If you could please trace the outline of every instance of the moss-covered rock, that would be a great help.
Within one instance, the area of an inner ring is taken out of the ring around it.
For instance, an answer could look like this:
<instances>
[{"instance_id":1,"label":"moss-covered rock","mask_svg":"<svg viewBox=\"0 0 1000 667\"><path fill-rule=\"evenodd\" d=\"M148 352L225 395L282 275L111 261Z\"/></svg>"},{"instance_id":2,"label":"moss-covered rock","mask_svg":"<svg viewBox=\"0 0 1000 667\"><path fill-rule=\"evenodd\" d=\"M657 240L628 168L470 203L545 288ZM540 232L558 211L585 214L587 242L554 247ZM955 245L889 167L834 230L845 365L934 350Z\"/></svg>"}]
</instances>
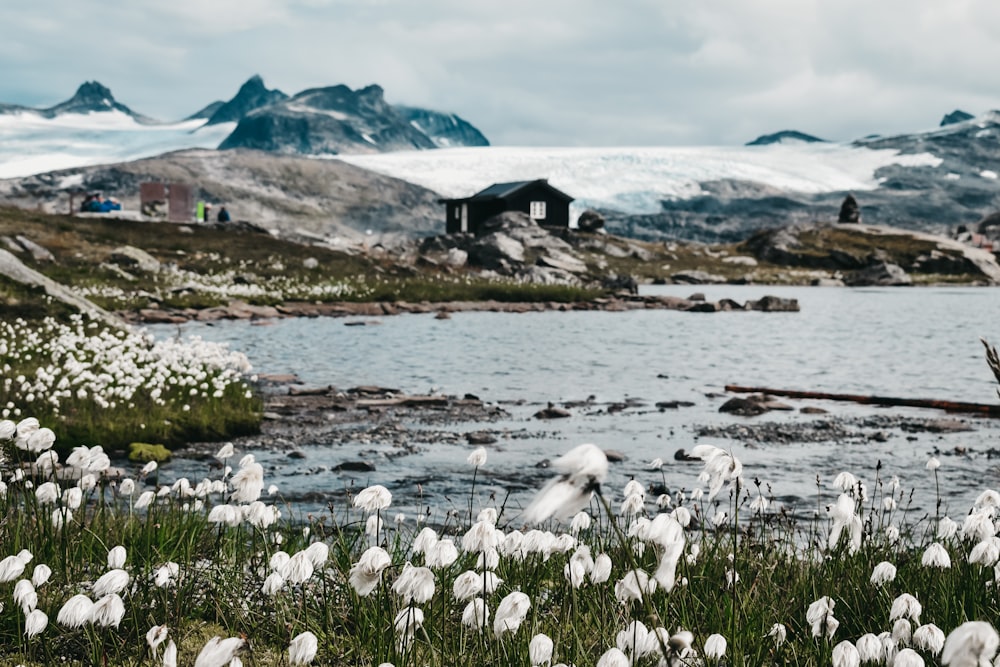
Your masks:
<instances>
[{"instance_id":1,"label":"moss-covered rock","mask_svg":"<svg viewBox=\"0 0 1000 667\"><path fill-rule=\"evenodd\" d=\"M128 460L134 462L143 462L155 461L159 463L170 460L172 454L164 445L136 442L131 442L128 447Z\"/></svg>"}]
</instances>

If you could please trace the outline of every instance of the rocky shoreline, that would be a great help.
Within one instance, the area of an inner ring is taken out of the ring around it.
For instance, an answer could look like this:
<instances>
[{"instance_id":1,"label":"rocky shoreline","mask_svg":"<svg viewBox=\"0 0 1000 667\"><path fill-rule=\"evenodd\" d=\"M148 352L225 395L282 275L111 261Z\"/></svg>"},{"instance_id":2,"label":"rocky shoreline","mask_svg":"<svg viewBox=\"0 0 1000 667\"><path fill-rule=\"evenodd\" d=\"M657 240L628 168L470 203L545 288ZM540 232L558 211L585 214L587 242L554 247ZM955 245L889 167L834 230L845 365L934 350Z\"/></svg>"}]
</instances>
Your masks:
<instances>
[{"instance_id":1,"label":"rocky shoreline","mask_svg":"<svg viewBox=\"0 0 1000 667\"><path fill-rule=\"evenodd\" d=\"M686 298L671 296L646 296L623 294L575 302L507 302L492 300L480 301L420 302L331 302L327 303L287 302L274 306L261 306L235 300L224 306L199 309L145 308L117 313L121 318L130 323L182 323L191 321L244 320L265 320L295 317L377 317L402 314L433 314L442 319L447 319L453 313L480 311L491 312L520 313L552 311L600 311L615 312L658 309L705 313L735 311L782 312L798 312L800 308L797 299L768 296L741 303L728 298L717 301L706 301L704 294L695 293Z\"/></svg>"}]
</instances>

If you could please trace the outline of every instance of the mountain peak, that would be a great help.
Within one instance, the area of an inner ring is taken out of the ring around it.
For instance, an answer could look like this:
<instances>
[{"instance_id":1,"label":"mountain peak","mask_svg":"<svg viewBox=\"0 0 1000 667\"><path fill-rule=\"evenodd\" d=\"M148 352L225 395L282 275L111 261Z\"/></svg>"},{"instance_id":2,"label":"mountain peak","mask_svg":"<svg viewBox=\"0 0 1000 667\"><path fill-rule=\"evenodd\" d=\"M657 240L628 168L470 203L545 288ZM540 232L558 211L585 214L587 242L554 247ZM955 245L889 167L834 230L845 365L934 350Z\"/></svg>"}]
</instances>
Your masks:
<instances>
[{"instance_id":1,"label":"mountain peak","mask_svg":"<svg viewBox=\"0 0 1000 667\"><path fill-rule=\"evenodd\" d=\"M942 127L974 119L973 115L965 111L956 109L952 112L944 116L941 121L939 126Z\"/></svg>"},{"instance_id":2,"label":"mountain peak","mask_svg":"<svg viewBox=\"0 0 1000 667\"><path fill-rule=\"evenodd\" d=\"M794 130L784 130L772 134L762 135L758 137L754 140L745 144L748 146L756 146L773 144L777 143L794 142L812 143L819 142L826 142L823 139L804 133Z\"/></svg>"},{"instance_id":3,"label":"mountain peak","mask_svg":"<svg viewBox=\"0 0 1000 667\"><path fill-rule=\"evenodd\" d=\"M63 114L83 114L97 112L119 111L139 120L149 120L134 112L126 106L116 101L110 89L97 81L87 81L80 85L71 99L41 111L45 116L52 117Z\"/></svg>"},{"instance_id":4,"label":"mountain peak","mask_svg":"<svg viewBox=\"0 0 1000 667\"><path fill-rule=\"evenodd\" d=\"M271 90L267 89L261 76L256 73L242 84L237 93L233 98L219 106L209 118L206 124L209 125L227 122L237 122L254 110L289 98L286 94L277 89Z\"/></svg>"}]
</instances>

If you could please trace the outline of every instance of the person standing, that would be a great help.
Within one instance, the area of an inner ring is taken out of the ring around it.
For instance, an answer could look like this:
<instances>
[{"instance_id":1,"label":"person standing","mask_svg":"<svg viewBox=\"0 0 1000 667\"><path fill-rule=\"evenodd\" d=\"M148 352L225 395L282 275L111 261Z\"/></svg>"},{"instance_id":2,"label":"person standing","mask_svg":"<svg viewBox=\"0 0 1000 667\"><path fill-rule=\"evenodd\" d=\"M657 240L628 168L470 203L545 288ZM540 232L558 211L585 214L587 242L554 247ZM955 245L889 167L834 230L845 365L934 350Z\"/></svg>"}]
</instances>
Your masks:
<instances>
[{"instance_id":1,"label":"person standing","mask_svg":"<svg viewBox=\"0 0 1000 667\"><path fill-rule=\"evenodd\" d=\"M229 213L225 206L222 206L219 211L217 217L217 222L223 223L230 222L231 218Z\"/></svg>"}]
</instances>

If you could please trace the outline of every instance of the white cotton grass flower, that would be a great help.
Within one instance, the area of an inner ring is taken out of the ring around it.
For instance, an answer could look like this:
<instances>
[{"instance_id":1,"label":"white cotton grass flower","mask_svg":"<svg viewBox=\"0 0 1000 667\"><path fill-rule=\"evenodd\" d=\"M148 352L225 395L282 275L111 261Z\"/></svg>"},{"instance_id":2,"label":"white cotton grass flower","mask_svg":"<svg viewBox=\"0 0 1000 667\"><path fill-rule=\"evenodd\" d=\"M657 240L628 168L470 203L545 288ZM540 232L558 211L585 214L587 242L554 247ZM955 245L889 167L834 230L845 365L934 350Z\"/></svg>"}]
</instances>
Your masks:
<instances>
[{"instance_id":1,"label":"white cotton grass flower","mask_svg":"<svg viewBox=\"0 0 1000 667\"><path fill-rule=\"evenodd\" d=\"M583 444L573 448L552 462L550 467L559 474L547 483L538 493L521 515L524 522L528 524L539 524L552 516L560 520L567 520L586 506L590 501L592 494L597 491L608 476L608 460L603 450L593 444Z\"/></svg>"},{"instance_id":2,"label":"white cotton grass flower","mask_svg":"<svg viewBox=\"0 0 1000 667\"><path fill-rule=\"evenodd\" d=\"M438 536L435 530L429 527L424 527L419 532L412 542L411 547L414 553L424 553L438 541Z\"/></svg>"},{"instance_id":3,"label":"white cotton grass flower","mask_svg":"<svg viewBox=\"0 0 1000 667\"><path fill-rule=\"evenodd\" d=\"M487 460L487 450L483 447L478 447L471 452L467 458L467 463L476 468L483 466Z\"/></svg>"},{"instance_id":4,"label":"white cotton grass flower","mask_svg":"<svg viewBox=\"0 0 1000 667\"><path fill-rule=\"evenodd\" d=\"M475 522L463 536L462 541L462 547L465 552L484 552L490 550L497 549L501 544L503 537L502 532L497 529L494 524L487 521L480 520Z\"/></svg>"},{"instance_id":5,"label":"white cotton grass flower","mask_svg":"<svg viewBox=\"0 0 1000 667\"><path fill-rule=\"evenodd\" d=\"M936 537L940 540L945 541L951 540L957 533L959 528L959 524L947 516L943 516L939 521Z\"/></svg>"},{"instance_id":6,"label":"white cotton grass flower","mask_svg":"<svg viewBox=\"0 0 1000 667\"><path fill-rule=\"evenodd\" d=\"M594 565L589 576L592 584L602 584L609 580L612 570L612 562L610 558L611 557L603 553L594 558Z\"/></svg>"},{"instance_id":7,"label":"white cotton grass flower","mask_svg":"<svg viewBox=\"0 0 1000 667\"><path fill-rule=\"evenodd\" d=\"M123 567L127 559L127 552L125 546L118 545L109 550L107 559L108 567L111 569L118 569Z\"/></svg>"},{"instance_id":8,"label":"white cotton grass flower","mask_svg":"<svg viewBox=\"0 0 1000 667\"><path fill-rule=\"evenodd\" d=\"M903 648L896 655L893 662L893 667L925 667L925 662L921 656L911 648Z\"/></svg>"},{"instance_id":9,"label":"white cotton grass flower","mask_svg":"<svg viewBox=\"0 0 1000 667\"><path fill-rule=\"evenodd\" d=\"M35 495L37 502L41 505L51 505L56 503L60 496L59 487L53 482L45 482L35 487Z\"/></svg>"},{"instance_id":10,"label":"white cotton grass flower","mask_svg":"<svg viewBox=\"0 0 1000 667\"><path fill-rule=\"evenodd\" d=\"M135 493L135 482L132 478L127 478L122 480L118 487L117 492L120 496L130 497Z\"/></svg>"},{"instance_id":11,"label":"white cotton grass flower","mask_svg":"<svg viewBox=\"0 0 1000 667\"><path fill-rule=\"evenodd\" d=\"M315 568L320 568L325 564L329 556L329 547L326 543L317 541L310 544L304 551L305 555L312 563Z\"/></svg>"},{"instance_id":12,"label":"white cotton grass flower","mask_svg":"<svg viewBox=\"0 0 1000 667\"><path fill-rule=\"evenodd\" d=\"M264 487L263 474L263 466L255 461L249 454L241 463L240 469L232 476L230 483L233 488L231 499L238 503L250 503L259 499Z\"/></svg>"},{"instance_id":13,"label":"white cotton grass flower","mask_svg":"<svg viewBox=\"0 0 1000 667\"><path fill-rule=\"evenodd\" d=\"M397 634L400 649L406 648L412 640L417 630L421 629L425 617L422 609L410 606L400 611L396 616L394 620L394 627Z\"/></svg>"},{"instance_id":14,"label":"white cotton grass flower","mask_svg":"<svg viewBox=\"0 0 1000 667\"><path fill-rule=\"evenodd\" d=\"M214 458L222 462L235 456L235 446L231 443L227 443L221 447L219 451L215 454Z\"/></svg>"},{"instance_id":15,"label":"white cotton grass flower","mask_svg":"<svg viewBox=\"0 0 1000 667\"><path fill-rule=\"evenodd\" d=\"M943 648L945 640L945 636L942 630L937 626L931 623L918 626L913 632L911 639L914 647L926 651L935 657L939 655Z\"/></svg>"},{"instance_id":16,"label":"white cotton grass flower","mask_svg":"<svg viewBox=\"0 0 1000 667\"><path fill-rule=\"evenodd\" d=\"M886 583L894 580L897 574L897 569L893 564L886 561L882 561L874 567L870 580L873 585L881 587Z\"/></svg>"},{"instance_id":17,"label":"white cotton grass flower","mask_svg":"<svg viewBox=\"0 0 1000 667\"><path fill-rule=\"evenodd\" d=\"M859 667L861 660L859 651L854 644L847 640L839 642L833 649L831 655L832 667Z\"/></svg>"},{"instance_id":18,"label":"white cotton grass flower","mask_svg":"<svg viewBox=\"0 0 1000 667\"><path fill-rule=\"evenodd\" d=\"M489 624L490 612L483 598L475 598L468 603L465 608L462 615L462 625L481 631Z\"/></svg>"},{"instance_id":19,"label":"white cotton grass flower","mask_svg":"<svg viewBox=\"0 0 1000 667\"><path fill-rule=\"evenodd\" d=\"M381 485L372 485L359 492L353 499L353 505L363 510L370 512L374 512L386 509L390 506L392 497L390 491L385 487Z\"/></svg>"},{"instance_id":20,"label":"white cotton grass flower","mask_svg":"<svg viewBox=\"0 0 1000 667\"><path fill-rule=\"evenodd\" d=\"M423 604L430 600L433 596L435 585L433 572L427 567L416 567L406 562L402 571L393 584L392 591L399 596L406 605L412 602Z\"/></svg>"},{"instance_id":21,"label":"white cotton grass flower","mask_svg":"<svg viewBox=\"0 0 1000 667\"><path fill-rule=\"evenodd\" d=\"M1000 647L1000 638L993 626L986 622L980 621L970 621L962 624L953 630L946 638L940 658L942 664L951 667L979 667L990 664Z\"/></svg>"},{"instance_id":22,"label":"white cotton grass flower","mask_svg":"<svg viewBox=\"0 0 1000 667\"><path fill-rule=\"evenodd\" d=\"M390 555L382 547L371 547L362 554L358 562L353 565L349 574L349 583L359 596L365 597L371 594L381 581L382 573L392 562Z\"/></svg>"},{"instance_id":23,"label":"white cotton grass flower","mask_svg":"<svg viewBox=\"0 0 1000 667\"><path fill-rule=\"evenodd\" d=\"M170 640L165 648L163 658L162 667L177 667L177 647L174 641Z\"/></svg>"},{"instance_id":24,"label":"white cotton grass flower","mask_svg":"<svg viewBox=\"0 0 1000 667\"><path fill-rule=\"evenodd\" d=\"M24 571L26 564L24 560L15 554L14 556L9 556L0 561L0 582L8 582L19 578Z\"/></svg>"},{"instance_id":25,"label":"white cotton grass flower","mask_svg":"<svg viewBox=\"0 0 1000 667\"><path fill-rule=\"evenodd\" d=\"M626 654L618 648L614 647L602 654L596 663L596 667L631 667L631 662Z\"/></svg>"},{"instance_id":26,"label":"white cotton grass flower","mask_svg":"<svg viewBox=\"0 0 1000 667\"><path fill-rule=\"evenodd\" d=\"M859 655L860 661L864 663L879 663L884 662L885 648L879 637L872 633L868 633L859 637L855 645Z\"/></svg>"},{"instance_id":27,"label":"white cotton grass flower","mask_svg":"<svg viewBox=\"0 0 1000 667\"><path fill-rule=\"evenodd\" d=\"M28 639L32 638L42 633L48 627L48 617L42 610L34 609L25 615L25 634Z\"/></svg>"},{"instance_id":28,"label":"white cotton grass flower","mask_svg":"<svg viewBox=\"0 0 1000 667\"><path fill-rule=\"evenodd\" d=\"M92 619L94 607L94 603L88 596L81 594L77 594L70 598L60 609L57 616L57 622L62 625L68 628L79 628L89 623Z\"/></svg>"},{"instance_id":29,"label":"white cotton grass flower","mask_svg":"<svg viewBox=\"0 0 1000 667\"><path fill-rule=\"evenodd\" d=\"M146 491L141 493L134 505L135 509L144 509L153 503L156 498L156 493L152 491Z\"/></svg>"},{"instance_id":30,"label":"white cotton grass flower","mask_svg":"<svg viewBox=\"0 0 1000 667\"><path fill-rule=\"evenodd\" d=\"M574 515L571 521L570 530L574 535L584 531L589 530L592 524L592 518L590 514L584 510L582 510L575 515Z\"/></svg>"},{"instance_id":31,"label":"white cotton grass flower","mask_svg":"<svg viewBox=\"0 0 1000 667\"><path fill-rule=\"evenodd\" d=\"M704 467L698 478L702 482L709 482L709 491L708 500L713 501L726 482L733 484L741 481L742 469L742 464L733 454L722 449L711 445L696 445L691 452L692 457L701 459L704 463Z\"/></svg>"},{"instance_id":32,"label":"white cotton grass flower","mask_svg":"<svg viewBox=\"0 0 1000 667\"><path fill-rule=\"evenodd\" d=\"M927 547L922 555L921 562L924 567L934 567L943 569L947 569L951 567L951 561L949 553L942 544L938 542L934 542Z\"/></svg>"},{"instance_id":33,"label":"white cotton grass flower","mask_svg":"<svg viewBox=\"0 0 1000 667\"><path fill-rule=\"evenodd\" d=\"M912 627L908 618L898 618L893 624L890 636L893 642L897 647L910 645L912 633Z\"/></svg>"},{"instance_id":34,"label":"white cotton grass flower","mask_svg":"<svg viewBox=\"0 0 1000 667\"><path fill-rule=\"evenodd\" d=\"M622 579L617 582L615 586L615 595L619 602L624 604L630 601L642 601L644 595L652 594L656 589L657 584L656 579L652 578L644 571L640 569L635 569L627 572Z\"/></svg>"},{"instance_id":35,"label":"white cotton grass flower","mask_svg":"<svg viewBox=\"0 0 1000 667\"><path fill-rule=\"evenodd\" d=\"M126 611L122 598L116 593L112 593L102 597L94 603L92 611L91 620L95 625L103 627L113 627L118 628L120 623L124 616Z\"/></svg>"},{"instance_id":36,"label":"white cotton grass flower","mask_svg":"<svg viewBox=\"0 0 1000 667\"><path fill-rule=\"evenodd\" d=\"M477 516L476 521L481 521L489 523L495 526L499 517L499 515L496 508L490 507L482 509Z\"/></svg>"},{"instance_id":37,"label":"white cotton grass flower","mask_svg":"<svg viewBox=\"0 0 1000 667\"><path fill-rule=\"evenodd\" d=\"M311 632L305 631L292 639L288 648L289 665L305 665L309 664L314 660L318 650L318 638Z\"/></svg>"},{"instance_id":38,"label":"white cotton grass flower","mask_svg":"<svg viewBox=\"0 0 1000 667\"><path fill-rule=\"evenodd\" d=\"M833 615L833 611L835 606L835 602L827 596L823 596L809 605L806 616L807 621L811 627L811 633L813 637L821 637L826 636L827 639L831 639L839 626L839 622Z\"/></svg>"},{"instance_id":39,"label":"white cotton grass flower","mask_svg":"<svg viewBox=\"0 0 1000 667\"><path fill-rule=\"evenodd\" d=\"M32 573L31 580L33 584L36 588L41 586L48 582L52 574L51 568L45 564L37 564L34 568Z\"/></svg>"},{"instance_id":40,"label":"white cotton grass flower","mask_svg":"<svg viewBox=\"0 0 1000 667\"><path fill-rule=\"evenodd\" d=\"M719 660L725 655L727 648L727 640L720 634L715 633L710 635L705 641L704 648L704 654L707 659Z\"/></svg>"},{"instance_id":41,"label":"white cotton grass flower","mask_svg":"<svg viewBox=\"0 0 1000 667\"><path fill-rule=\"evenodd\" d=\"M37 607L38 597L34 586L28 579L20 579L15 585L13 591L13 601L22 608L23 613L27 614Z\"/></svg>"},{"instance_id":42,"label":"white cotton grass flower","mask_svg":"<svg viewBox=\"0 0 1000 667\"><path fill-rule=\"evenodd\" d=\"M12 420L4 419L0 421L0 440L7 441L13 439L17 431L17 425Z\"/></svg>"},{"instance_id":43,"label":"white cotton grass flower","mask_svg":"<svg viewBox=\"0 0 1000 667\"><path fill-rule=\"evenodd\" d=\"M366 534L375 538L384 529L384 522L381 517L381 513L373 513L367 518L365 530Z\"/></svg>"},{"instance_id":44,"label":"white cotton grass flower","mask_svg":"<svg viewBox=\"0 0 1000 667\"><path fill-rule=\"evenodd\" d=\"M1000 538L995 537L991 537L976 544L971 551L968 557L969 564L978 564L987 567L991 567L996 564L1000 557Z\"/></svg>"},{"instance_id":45,"label":"white cotton grass flower","mask_svg":"<svg viewBox=\"0 0 1000 667\"><path fill-rule=\"evenodd\" d=\"M526 616L531 604L529 597L520 591L513 591L502 599L495 611L493 624L494 634L498 638L507 632L516 633Z\"/></svg>"},{"instance_id":46,"label":"white cotton grass flower","mask_svg":"<svg viewBox=\"0 0 1000 667\"><path fill-rule=\"evenodd\" d=\"M153 654L154 658L157 656L159 645L166 640L169 632L168 626L164 625L153 625L147 632L145 636L146 642Z\"/></svg>"},{"instance_id":47,"label":"white cotton grass flower","mask_svg":"<svg viewBox=\"0 0 1000 667\"><path fill-rule=\"evenodd\" d=\"M939 468L941 464L940 460L933 456L928 459L926 463L926 469L930 471L935 471Z\"/></svg>"},{"instance_id":48,"label":"white cotton grass flower","mask_svg":"<svg viewBox=\"0 0 1000 667\"><path fill-rule=\"evenodd\" d=\"M271 572L265 579L261 587L262 592L266 595L274 595L283 588L285 581L279 572Z\"/></svg>"},{"instance_id":49,"label":"white cotton grass flower","mask_svg":"<svg viewBox=\"0 0 1000 667\"><path fill-rule=\"evenodd\" d=\"M786 641L787 637L787 628L784 624L778 623L774 623L766 636L772 637L776 648L780 648Z\"/></svg>"},{"instance_id":50,"label":"white cotton grass flower","mask_svg":"<svg viewBox=\"0 0 1000 667\"><path fill-rule=\"evenodd\" d=\"M920 615L922 611L922 606L918 600L912 595L907 593L903 593L894 600L891 607L890 616L890 620L894 621L898 619L906 617L918 624Z\"/></svg>"},{"instance_id":51,"label":"white cotton grass flower","mask_svg":"<svg viewBox=\"0 0 1000 667\"><path fill-rule=\"evenodd\" d=\"M533 636L529 643L529 659L532 667L538 667L551 665L554 646L553 640L545 634L540 633Z\"/></svg>"},{"instance_id":52,"label":"white cotton grass flower","mask_svg":"<svg viewBox=\"0 0 1000 667\"><path fill-rule=\"evenodd\" d=\"M855 500L849 495L845 493L839 496L837 502L828 509L833 522L830 533L828 546L831 550L836 547L844 528L848 528L849 542L849 552L853 554L857 552L861 545L863 530L862 518L855 513Z\"/></svg>"},{"instance_id":53,"label":"white cotton grass flower","mask_svg":"<svg viewBox=\"0 0 1000 667\"><path fill-rule=\"evenodd\" d=\"M286 581L293 584L299 584L304 583L312 577L315 569L312 562L307 552L303 550L291 556L288 561L284 564L279 572Z\"/></svg>"},{"instance_id":54,"label":"white cotton grass flower","mask_svg":"<svg viewBox=\"0 0 1000 667\"><path fill-rule=\"evenodd\" d=\"M233 660L236 654L245 644L245 640L239 637L235 637L223 639L219 636L213 636L205 645L199 653L195 661L194 667L222 667Z\"/></svg>"},{"instance_id":55,"label":"white cotton grass flower","mask_svg":"<svg viewBox=\"0 0 1000 667\"><path fill-rule=\"evenodd\" d=\"M425 553L425 562L428 567L435 568L440 568L449 566L457 560L459 556L458 550L451 539L441 539Z\"/></svg>"},{"instance_id":56,"label":"white cotton grass flower","mask_svg":"<svg viewBox=\"0 0 1000 667\"><path fill-rule=\"evenodd\" d=\"M140 472L140 476L144 477L149 475L156 471L158 467L158 463L154 460L146 463L143 467Z\"/></svg>"}]
</instances>

